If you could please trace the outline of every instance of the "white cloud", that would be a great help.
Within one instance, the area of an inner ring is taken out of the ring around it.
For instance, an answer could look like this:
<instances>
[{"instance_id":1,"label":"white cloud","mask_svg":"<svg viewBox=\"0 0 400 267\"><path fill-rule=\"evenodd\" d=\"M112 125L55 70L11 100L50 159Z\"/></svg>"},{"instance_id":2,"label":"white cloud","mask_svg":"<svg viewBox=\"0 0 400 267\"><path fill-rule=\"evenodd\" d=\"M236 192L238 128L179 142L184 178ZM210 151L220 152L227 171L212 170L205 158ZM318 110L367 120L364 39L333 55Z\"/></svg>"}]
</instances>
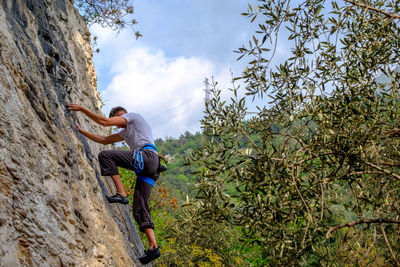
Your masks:
<instances>
[{"instance_id":1,"label":"white cloud","mask_svg":"<svg viewBox=\"0 0 400 267\"><path fill-rule=\"evenodd\" d=\"M100 55L96 55L94 60L97 69L102 68L102 73L97 75L106 75L105 70L110 77L109 81L100 93L105 103L103 110L106 115L113 106L122 105L130 111L142 114L150 123L155 138L172 136L176 137L187 131L194 132L200 130L200 120L203 116L204 104L204 88L203 84L204 78L214 76L222 88L228 88L230 79L229 69L219 69L209 60L198 57L182 57L171 58L166 56L162 50L155 51L138 41L132 42L127 34L122 33L112 39L108 34L99 44L101 50Z\"/></svg>"}]
</instances>

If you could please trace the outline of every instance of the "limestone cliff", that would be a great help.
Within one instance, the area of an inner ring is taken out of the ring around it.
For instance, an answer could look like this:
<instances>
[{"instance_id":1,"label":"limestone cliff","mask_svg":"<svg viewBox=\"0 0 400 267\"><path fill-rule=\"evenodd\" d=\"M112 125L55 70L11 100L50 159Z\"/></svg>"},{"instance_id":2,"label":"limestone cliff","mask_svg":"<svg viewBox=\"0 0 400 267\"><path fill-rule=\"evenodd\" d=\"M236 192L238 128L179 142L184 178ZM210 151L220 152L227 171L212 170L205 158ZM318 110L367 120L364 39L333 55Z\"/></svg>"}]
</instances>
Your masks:
<instances>
[{"instance_id":1,"label":"limestone cliff","mask_svg":"<svg viewBox=\"0 0 400 267\"><path fill-rule=\"evenodd\" d=\"M96 77L91 59L92 54L89 42L90 36L85 24L70 0L0 0L0 205L0 266L138 266L137 257L144 249L138 237L128 206L111 205L106 202L104 196L109 189L115 190L112 182L99 175L96 158L101 147L81 136L73 126L76 120L88 131L106 134L102 129L81 115L68 112L65 105L70 102L82 104L99 113L101 105L96 86Z\"/></svg>"}]
</instances>

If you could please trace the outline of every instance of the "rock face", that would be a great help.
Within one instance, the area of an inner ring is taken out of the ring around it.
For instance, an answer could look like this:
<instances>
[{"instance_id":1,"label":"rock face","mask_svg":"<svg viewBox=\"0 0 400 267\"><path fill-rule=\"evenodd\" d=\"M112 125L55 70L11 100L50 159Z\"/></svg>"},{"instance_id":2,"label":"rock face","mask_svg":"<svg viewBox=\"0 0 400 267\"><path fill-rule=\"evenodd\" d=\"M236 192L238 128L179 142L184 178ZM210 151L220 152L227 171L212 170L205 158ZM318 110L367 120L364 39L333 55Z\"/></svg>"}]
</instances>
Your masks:
<instances>
[{"instance_id":1,"label":"rock face","mask_svg":"<svg viewBox=\"0 0 400 267\"><path fill-rule=\"evenodd\" d=\"M0 0L0 190L0 266L138 266L137 257L144 250L130 215L129 206L109 205L103 195L115 193L114 185L109 178L101 177L98 170L97 155L102 147L86 139L76 131L75 122L79 122L82 127L92 132L107 134L104 130L80 114L68 112L65 105L71 102L81 104L100 114L101 103L96 88L96 77L91 59L90 36L85 24L70 0Z\"/></svg>"}]
</instances>

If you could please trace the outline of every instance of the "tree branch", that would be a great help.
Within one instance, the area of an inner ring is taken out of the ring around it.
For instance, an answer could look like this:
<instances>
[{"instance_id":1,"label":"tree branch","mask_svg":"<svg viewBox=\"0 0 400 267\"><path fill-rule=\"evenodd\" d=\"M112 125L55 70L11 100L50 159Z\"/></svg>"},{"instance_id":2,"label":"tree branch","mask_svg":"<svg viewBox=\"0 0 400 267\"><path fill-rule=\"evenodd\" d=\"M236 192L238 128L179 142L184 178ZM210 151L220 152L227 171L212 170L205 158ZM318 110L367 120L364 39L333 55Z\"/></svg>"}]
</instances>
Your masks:
<instances>
[{"instance_id":1,"label":"tree branch","mask_svg":"<svg viewBox=\"0 0 400 267\"><path fill-rule=\"evenodd\" d=\"M296 136L291 135L287 133L281 132L271 132L271 134L280 135L288 137L290 137L290 138L295 140L304 147L305 145L303 141L299 138Z\"/></svg>"},{"instance_id":2,"label":"tree branch","mask_svg":"<svg viewBox=\"0 0 400 267\"><path fill-rule=\"evenodd\" d=\"M252 144L255 150L257 150L260 155L263 154L263 153L259 147L250 137L243 129L240 129L240 131Z\"/></svg>"},{"instance_id":3,"label":"tree branch","mask_svg":"<svg viewBox=\"0 0 400 267\"><path fill-rule=\"evenodd\" d=\"M386 16L391 18L400 19L400 15L398 14L392 14L385 11L368 5L361 3L356 2L352 0L344 0L347 2L360 7L366 8L373 11L380 13Z\"/></svg>"},{"instance_id":4,"label":"tree branch","mask_svg":"<svg viewBox=\"0 0 400 267\"><path fill-rule=\"evenodd\" d=\"M381 230L383 234L385 241L390 252L393 258L396 263L396 266L400 266L400 262L396 259L395 254L394 254L388 239L385 232L383 225L384 224L379 225L381 226Z\"/></svg>"},{"instance_id":5,"label":"tree branch","mask_svg":"<svg viewBox=\"0 0 400 267\"><path fill-rule=\"evenodd\" d=\"M383 133L385 135L390 138L393 137L398 137L400 134L400 129L391 129L393 130L389 130Z\"/></svg>"},{"instance_id":6,"label":"tree branch","mask_svg":"<svg viewBox=\"0 0 400 267\"><path fill-rule=\"evenodd\" d=\"M400 175L399 175L388 170L382 168L372 163L365 161L365 163L369 166L385 173L391 175L397 179L400 180Z\"/></svg>"},{"instance_id":7,"label":"tree branch","mask_svg":"<svg viewBox=\"0 0 400 267\"><path fill-rule=\"evenodd\" d=\"M356 221L348 223L343 223L343 224L332 227L330 227L326 235L326 238L329 238L331 234L332 233L337 230L346 227L352 227L356 225L361 224L368 223L366 224L375 223L396 223L400 224L400 220L393 219L387 218L384 218L380 219L363 219Z\"/></svg>"}]
</instances>

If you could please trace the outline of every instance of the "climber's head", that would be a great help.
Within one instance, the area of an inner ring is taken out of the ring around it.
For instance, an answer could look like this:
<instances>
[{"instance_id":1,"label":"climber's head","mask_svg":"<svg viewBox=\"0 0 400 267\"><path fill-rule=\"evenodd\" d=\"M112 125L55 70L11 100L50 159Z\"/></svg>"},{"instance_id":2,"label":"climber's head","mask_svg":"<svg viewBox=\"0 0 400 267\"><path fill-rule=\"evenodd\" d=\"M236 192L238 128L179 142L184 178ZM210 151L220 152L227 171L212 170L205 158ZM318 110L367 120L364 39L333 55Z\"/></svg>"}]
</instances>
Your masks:
<instances>
[{"instance_id":1,"label":"climber's head","mask_svg":"<svg viewBox=\"0 0 400 267\"><path fill-rule=\"evenodd\" d=\"M116 106L118 107L113 107L110 112L109 114L109 118L117 116L121 116L126 113L127 113L127 110L124 108L120 106Z\"/></svg>"}]
</instances>

